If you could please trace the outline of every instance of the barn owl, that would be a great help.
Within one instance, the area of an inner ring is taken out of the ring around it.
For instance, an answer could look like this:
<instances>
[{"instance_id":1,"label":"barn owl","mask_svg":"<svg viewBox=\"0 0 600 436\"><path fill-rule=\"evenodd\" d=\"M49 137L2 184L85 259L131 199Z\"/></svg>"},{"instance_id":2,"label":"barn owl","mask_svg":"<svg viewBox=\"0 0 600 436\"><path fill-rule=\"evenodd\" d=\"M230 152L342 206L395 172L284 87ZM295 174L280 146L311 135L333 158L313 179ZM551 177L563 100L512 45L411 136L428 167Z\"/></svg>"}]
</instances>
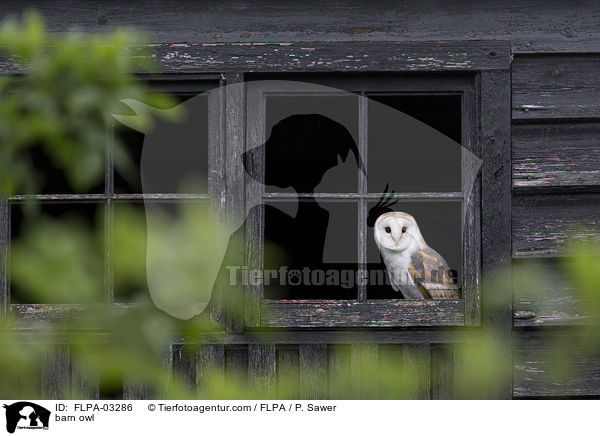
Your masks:
<instances>
[{"instance_id":1,"label":"barn owl","mask_svg":"<svg viewBox=\"0 0 600 436\"><path fill-rule=\"evenodd\" d=\"M459 299L458 289L450 273L450 269L441 255L427 245L413 216L403 212L393 212L389 211L379 216L374 225L374 237L387 269L392 287L406 299L423 299L427 298L442 299Z\"/></svg>"}]
</instances>

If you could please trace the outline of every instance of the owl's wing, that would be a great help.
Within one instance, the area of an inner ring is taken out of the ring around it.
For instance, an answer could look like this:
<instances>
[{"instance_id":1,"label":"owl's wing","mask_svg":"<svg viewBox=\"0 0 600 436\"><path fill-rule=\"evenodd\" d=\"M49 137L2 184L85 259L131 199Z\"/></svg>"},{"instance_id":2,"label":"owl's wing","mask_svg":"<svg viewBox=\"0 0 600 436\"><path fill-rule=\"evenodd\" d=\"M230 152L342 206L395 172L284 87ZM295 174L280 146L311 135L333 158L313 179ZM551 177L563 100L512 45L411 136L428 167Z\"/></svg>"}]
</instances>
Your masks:
<instances>
[{"instance_id":1,"label":"owl's wing","mask_svg":"<svg viewBox=\"0 0 600 436\"><path fill-rule=\"evenodd\" d=\"M415 252L411 258L412 262L409 271L415 282L424 294L428 294L432 299L456 299L460 298L458 288L449 273L450 269L442 256L430 247Z\"/></svg>"},{"instance_id":2,"label":"owl's wing","mask_svg":"<svg viewBox=\"0 0 600 436\"><path fill-rule=\"evenodd\" d=\"M384 263L390 279L390 284L395 291L401 293L402 297L414 300L422 300L425 298L432 298L427 295L423 294L417 285L410 283L409 274L411 273L405 269L399 268L390 263Z\"/></svg>"}]
</instances>

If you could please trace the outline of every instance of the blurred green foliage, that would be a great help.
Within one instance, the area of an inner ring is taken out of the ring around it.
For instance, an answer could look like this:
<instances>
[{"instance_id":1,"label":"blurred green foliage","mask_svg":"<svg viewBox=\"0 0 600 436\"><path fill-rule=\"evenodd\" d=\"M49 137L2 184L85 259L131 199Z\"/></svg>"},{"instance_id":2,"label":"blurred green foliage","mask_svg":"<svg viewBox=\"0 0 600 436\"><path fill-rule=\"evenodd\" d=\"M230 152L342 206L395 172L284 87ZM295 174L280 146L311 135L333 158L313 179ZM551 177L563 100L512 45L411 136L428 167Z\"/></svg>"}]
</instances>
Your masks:
<instances>
[{"instance_id":1,"label":"blurred green foliage","mask_svg":"<svg viewBox=\"0 0 600 436\"><path fill-rule=\"evenodd\" d=\"M75 217L58 219L42 216L37 219L32 219L25 225L24 236L11 245L11 279L27 292L29 299L41 303L70 303L74 301L73 290L77 290L76 301L82 303L102 302L103 288L103 249L91 233L89 227Z\"/></svg>"},{"instance_id":2,"label":"blurred green foliage","mask_svg":"<svg viewBox=\"0 0 600 436\"><path fill-rule=\"evenodd\" d=\"M27 150L39 144L56 166L63 169L75 191L84 191L103 176L108 128L113 115L123 110L120 100L127 98L141 100L154 107L170 107L175 105L174 100L164 95L149 92L141 82L135 79L131 71L148 66L150 56L128 56L127 47L140 44L144 41L136 33L120 30L104 35L73 33L55 35L47 33L41 15L30 11L22 22L12 19L5 20L0 27L0 52L25 71L25 74L0 76L0 189L5 192L33 193L39 185L40 174L35 174ZM126 175L128 162L117 140L116 152L121 158L116 161ZM140 123L151 123L151 118L142 106L137 118Z\"/></svg>"},{"instance_id":3,"label":"blurred green foliage","mask_svg":"<svg viewBox=\"0 0 600 436\"><path fill-rule=\"evenodd\" d=\"M268 389L249 380L247 368L222 370L210 367L198 367L198 387L189 384L164 364L172 340L185 341L192 355L205 344L211 333L224 327L208 313L182 322L156 309L143 289L131 305L103 304L105 260L104 214L98 214L94 231L77 219L51 218L38 212L27 217L22 237L11 245L12 281L38 303L86 303L78 307L56 307L56 319L40 319L34 327L9 314L0 328L0 374L0 398L35 398L40 396L40 377L56 343L69 345L71 365L87 380L96 380L105 392L119 391L124 382L138 385L162 398L299 398L301 368L277 368L277 387ZM130 73L144 64L141 56L127 56L127 46L143 42L134 33L119 31L105 35L75 34L48 35L40 16L32 12L22 22L6 21L0 27L0 47L26 71L23 75L0 77L0 186L4 194L35 191L37 178L26 151L40 144L58 167L64 169L74 190L83 190L102 179L106 149L106 134L123 98L136 99L156 107L169 107L175 103L167 97L151 92ZM169 305L170 293L180 295L191 290L205 294L211 281L206 270L214 270L226 240L213 238L219 231L203 210L183 204L178 218L168 217L159 210L143 212L126 206L120 210L111 239L113 275L121 283L142 288L146 278L147 222L154 219L160 229L150 268L164 279L163 294L154 297ZM333 398L427 398L429 385L419 382L430 377L430 368L417 354L399 346L390 352L377 352L368 335L360 338L350 331L348 341L360 342L358 355L350 351L336 372L314 371L311 386L324 386ZM563 353L577 352L582 356L599 348L596 327L600 313L600 248L595 242L574 243L563 269L592 323L580 326L582 334L557 344L544 358L553 371L548 372L548 384L567 377L572 368L564 367ZM502 364L505 337L494 331L479 332L456 330L456 344L444 350L459 371L445 381L459 398L479 397L483 385L491 386L508 376ZM545 292L546 271L541 266L513 270L513 283L503 278L494 280L491 292L506 296L506 287ZM221 302L221 309L240 321L243 295L230 292ZM84 394L65 384L62 396L75 398ZM151 116L140 109L137 118L151 124ZM533 300L544 302L539 293ZM173 307L182 303L173 298Z\"/></svg>"}]
</instances>

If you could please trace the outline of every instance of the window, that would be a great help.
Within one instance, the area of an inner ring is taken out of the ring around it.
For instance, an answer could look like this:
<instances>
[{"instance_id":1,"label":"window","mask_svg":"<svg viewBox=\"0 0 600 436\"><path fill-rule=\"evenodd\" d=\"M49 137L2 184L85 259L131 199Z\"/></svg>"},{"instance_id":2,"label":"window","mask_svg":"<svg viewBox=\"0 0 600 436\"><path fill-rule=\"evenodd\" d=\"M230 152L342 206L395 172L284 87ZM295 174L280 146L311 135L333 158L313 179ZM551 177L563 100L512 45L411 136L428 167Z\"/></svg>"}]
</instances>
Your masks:
<instances>
[{"instance_id":1,"label":"window","mask_svg":"<svg viewBox=\"0 0 600 436\"><path fill-rule=\"evenodd\" d=\"M264 269L265 244L300 254L299 267L312 255L297 249L307 235L299 234L282 242L287 222L300 206L307 209L313 233L324 238L328 263L352 272L382 266L368 225L369 211L393 188L394 209L411 213L418 221L427 242L440 252L457 273L461 298L456 300L403 300L384 284L355 282L349 287L318 285L312 290L250 284L245 288L244 325L232 321L226 325L229 332L258 327L434 327L478 324L485 313L486 294L481 289L481 273L510 258L510 46L502 42L447 43L363 43L178 45L177 56L162 56L173 48L167 45L155 47L168 75L143 77L162 90L178 95L183 99L229 84L206 96L195 135L205 138L206 147L198 147L194 161L208 163L204 166L182 161L183 169L160 186L143 186L144 179L125 180L114 173L115 156L110 148L107 154L105 184L87 193L67 193L59 181L33 196L58 215L68 206L87 220L96 213L104 215L106 238L102 276L106 302L126 303L132 290L113 280L111 260L111 231L124 205L153 202L167 206L183 201L203 202L216 214L245 214L245 248L236 254L251 268ZM271 136L274 127L299 112L336 121L323 133L335 135L340 124L344 128L342 150L331 163L309 168L292 183L265 183L279 174L277 155L253 151ZM389 114L405 114L458 146L433 154L425 146L410 147L412 164L397 172L396 157L388 159L387 129L396 127ZM6 279L11 222L13 234L19 233L19 204L29 197L17 194L0 203L3 244L2 279ZM11 296L9 280L2 281L2 301L23 317L36 319L58 309L50 306L34 311L29 300L18 300L18 289ZM206 189L177 193L178 184L191 173L206 182ZM123 135L139 159L143 136L130 130ZM325 220L321 208L327 211L328 235L322 236ZM435 171L435 176L423 177L423 171ZM343 148L353 142L357 152ZM280 213L266 212L271 205ZM275 165L268 162L275 155Z\"/></svg>"},{"instance_id":2,"label":"window","mask_svg":"<svg viewBox=\"0 0 600 436\"><path fill-rule=\"evenodd\" d=\"M265 281L252 286L261 307L260 325L273 327L310 326L369 326L464 325L465 302L478 298L477 284L480 279L480 239L472 236L480 224L480 203L474 199L480 192L480 184L475 119L475 81L472 75L413 74L342 76L332 74L303 76L279 76L257 75L247 85L247 150L256 166L247 168L248 212L259 214L247 227L249 269L265 270ZM404 300L390 285L368 221L384 199L393 203L393 210L406 212L414 216L426 241L441 253L456 274L462 300ZM344 136L357 147L344 145L337 161L319 167L318 162L329 162L339 151L337 139ZM471 161L474 172L463 166ZM259 204L265 204L258 211L250 209Z\"/></svg>"},{"instance_id":3,"label":"window","mask_svg":"<svg viewBox=\"0 0 600 436\"><path fill-rule=\"evenodd\" d=\"M189 201L203 204L207 211L211 206L211 195L222 190L222 182L216 175L222 173L220 169L215 170L216 163L223 150L219 141L218 122L221 112L218 101L209 101L208 95L199 95L194 104L198 106L194 112L198 118L192 126L193 132L183 132L182 138L195 138L194 147L185 146L185 155L177 154L177 143L166 149L162 138L144 134L125 127L116 129L107 136L108 144L105 164L104 183L94 187L88 192L72 192L63 174L49 163L41 150L35 149L32 158L37 170L45 176L46 183L41 185L38 194L28 195L12 195L6 199L6 214L2 218L3 222L10 222L8 243L21 235L25 204L31 200L37 200L43 213L52 217L77 220L85 223L90 229L103 230L105 235L102 252L98 253L101 264L97 271L95 286L104 290L103 295L99 295L96 302L125 305L132 303L132 295L140 289L132 289L128 283L121 283L114 273L116 267L112 250L115 241L113 235L114 226L118 225L127 206L144 210L144 203L153 203L164 209L173 209L178 202ZM24 293L10 281L10 271L19 267L12 261L10 265L5 295L12 311L18 315L33 322L53 316L64 316L65 308L55 303L69 303L71 308L77 309L79 291L74 289L65 291L68 295L56 301L46 301L47 305L39 305L32 296ZM217 88L223 83L219 75L196 75L183 78L154 75L143 75L140 80L147 80L150 86L159 91L173 95L178 102L183 102L208 90ZM113 135L120 135L135 168L126 178L114 169L119 166L119 158L112 144ZM143 181L140 166L143 147L145 163L144 175L165 167L179 169L158 179L150 177ZM139 265L145 265L145 246L136 253L140 258ZM190 192L184 190L185 183L191 180L198 189ZM163 128L169 128L182 129L181 125L170 126L165 122ZM161 141L160 146L154 146L151 141ZM101 228L93 226L99 222L104 224ZM213 175L208 177L209 169Z\"/></svg>"}]
</instances>

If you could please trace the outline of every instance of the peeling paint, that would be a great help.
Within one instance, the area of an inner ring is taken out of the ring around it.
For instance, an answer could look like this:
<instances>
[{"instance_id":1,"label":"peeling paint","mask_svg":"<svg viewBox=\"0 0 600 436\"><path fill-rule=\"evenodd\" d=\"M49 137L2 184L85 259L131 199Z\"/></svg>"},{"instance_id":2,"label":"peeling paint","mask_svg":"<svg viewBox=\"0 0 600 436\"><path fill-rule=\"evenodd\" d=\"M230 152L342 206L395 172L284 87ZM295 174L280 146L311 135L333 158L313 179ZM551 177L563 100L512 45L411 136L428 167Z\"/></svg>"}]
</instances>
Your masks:
<instances>
[{"instance_id":1,"label":"peeling paint","mask_svg":"<svg viewBox=\"0 0 600 436\"><path fill-rule=\"evenodd\" d=\"M374 29L370 28L363 28L357 27L352 29L352 34L356 34L354 35L365 33L371 33L375 31Z\"/></svg>"}]
</instances>

